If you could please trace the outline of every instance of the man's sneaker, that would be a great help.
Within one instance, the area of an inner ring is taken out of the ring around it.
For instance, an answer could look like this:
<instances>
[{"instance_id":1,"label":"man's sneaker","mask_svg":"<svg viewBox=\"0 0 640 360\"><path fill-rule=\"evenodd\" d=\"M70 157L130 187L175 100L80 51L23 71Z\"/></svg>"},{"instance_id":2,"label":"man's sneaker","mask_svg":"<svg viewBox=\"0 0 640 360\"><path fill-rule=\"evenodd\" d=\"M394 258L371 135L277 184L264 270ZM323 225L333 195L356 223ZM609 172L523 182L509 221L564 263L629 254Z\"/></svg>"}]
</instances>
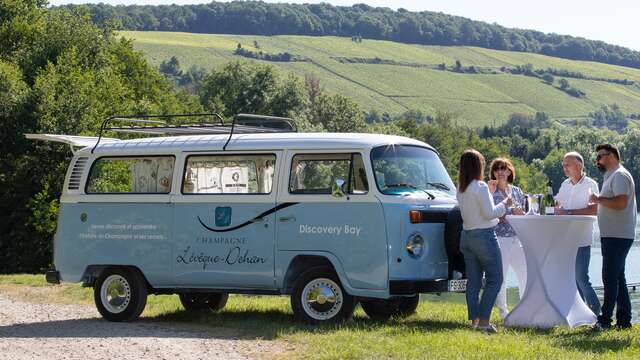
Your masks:
<instances>
[{"instance_id":1,"label":"man's sneaker","mask_svg":"<svg viewBox=\"0 0 640 360\"><path fill-rule=\"evenodd\" d=\"M599 332L611 329L611 325L609 324L605 324L600 322L596 322L591 328L591 331L598 332Z\"/></svg>"},{"instance_id":2,"label":"man's sneaker","mask_svg":"<svg viewBox=\"0 0 640 360\"><path fill-rule=\"evenodd\" d=\"M489 334L493 334L497 333L497 330L494 324L489 323L488 325L478 326L475 329L479 331L485 332Z\"/></svg>"}]
</instances>

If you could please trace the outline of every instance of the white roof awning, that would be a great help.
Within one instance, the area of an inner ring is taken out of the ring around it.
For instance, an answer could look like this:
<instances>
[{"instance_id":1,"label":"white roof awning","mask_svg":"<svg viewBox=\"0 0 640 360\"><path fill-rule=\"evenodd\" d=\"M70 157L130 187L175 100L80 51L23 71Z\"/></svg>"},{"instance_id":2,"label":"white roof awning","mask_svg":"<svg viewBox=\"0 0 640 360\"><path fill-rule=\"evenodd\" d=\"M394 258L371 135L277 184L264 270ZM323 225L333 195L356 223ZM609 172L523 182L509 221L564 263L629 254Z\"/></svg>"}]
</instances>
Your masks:
<instances>
[{"instance_id":1,"label":"white roof awning","mask_svg":"<svg viewBox=\"0 0 640 360\"><path fill-rule=\"evenodd\" d=\"M81 148L93 146L97 143L99 137L79 136L68 135L50 134L25 134L26 139L45 141L57 142L67 144L71 146L73 152L73 147L81 147ZM100 143L109 143L121 141L120 139L112 138L106 138L104 137L100 139Z\"/></svg>"}]
</instances>

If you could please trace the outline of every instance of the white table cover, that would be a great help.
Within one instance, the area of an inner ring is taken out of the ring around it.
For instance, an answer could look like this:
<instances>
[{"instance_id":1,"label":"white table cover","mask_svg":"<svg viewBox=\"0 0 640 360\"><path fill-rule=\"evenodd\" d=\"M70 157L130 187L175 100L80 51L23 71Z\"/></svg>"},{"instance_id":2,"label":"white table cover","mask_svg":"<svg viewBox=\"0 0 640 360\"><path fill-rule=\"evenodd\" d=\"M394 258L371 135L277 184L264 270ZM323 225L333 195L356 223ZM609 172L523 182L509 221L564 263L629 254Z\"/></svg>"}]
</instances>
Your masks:
<instances>
[{"instance_id":1,"label":"white table cover","mask_svg":"<svg viewBox=\"0 0 640 360\"><path fill-rule=\"evenodd\" d=\"M547 328L557 326L572 327L596 323L596 316L581 299L577 289L575 275L575 263L580 237L591 229L596 218L595 216L573 216L567 215L545 216L538 215L510 216L506 218L515 231L522 244L527 264L527 276L525 293L520 301L505 320L505 325L511 327L524 327Z\"/></svg>"}]
</instances>

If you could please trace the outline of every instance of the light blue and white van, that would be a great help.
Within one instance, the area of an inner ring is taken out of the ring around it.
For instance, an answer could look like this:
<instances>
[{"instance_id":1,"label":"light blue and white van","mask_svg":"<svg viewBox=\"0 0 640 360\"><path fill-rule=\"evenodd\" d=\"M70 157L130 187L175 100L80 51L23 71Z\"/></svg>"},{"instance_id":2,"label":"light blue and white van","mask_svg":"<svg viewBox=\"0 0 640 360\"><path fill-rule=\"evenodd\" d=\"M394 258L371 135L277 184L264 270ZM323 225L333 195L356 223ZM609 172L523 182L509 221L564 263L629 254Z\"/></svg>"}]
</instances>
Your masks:
<instances>
[{"instance_id":1,"label":"light blue and white van","mask_svg":"<svg viewBox=\"0 0 640 360\"><path fill-rule=\"evenodd\" d=\"M148 294L178 294L186 310L218 310L224 307L229 293L289 295L296 319L314 323L349 319L358 301L369 316L379 318L414 313L422 292L464 291L466 283L458 242L461 222L455 199L455 187L438 156L437 151L425 143L404 137L372 134L336 133L297 133L292 120L280 118L240 115L230 124L123 126L106 129L163 136L127 139L99 138L59 135L26 135L33 139L58 141L71 145L74 152L64 184L54 245L54 268L47 273L48 282L80 282L94 288L95 305L106 320L130 321L142 313Z\"/></svg>"}]
</instances>

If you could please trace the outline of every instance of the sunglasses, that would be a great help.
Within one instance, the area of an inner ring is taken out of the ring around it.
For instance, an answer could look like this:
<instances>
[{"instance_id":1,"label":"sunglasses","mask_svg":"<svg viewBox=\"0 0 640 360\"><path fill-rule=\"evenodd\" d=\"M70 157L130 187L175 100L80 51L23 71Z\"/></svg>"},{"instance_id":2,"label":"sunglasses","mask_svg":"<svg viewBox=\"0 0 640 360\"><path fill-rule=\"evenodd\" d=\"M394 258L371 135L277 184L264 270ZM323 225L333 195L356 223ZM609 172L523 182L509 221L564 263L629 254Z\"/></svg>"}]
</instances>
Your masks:
<instances>
[{"instance_id":1,"label":"sunglasses","mask_svg":"<svg viewBox=\"0 0 640 360\"><path fill-rule=\"evenodd\" d=\"M495 167L494 171L503 171L508 170L508 167L504 165L499 165Z\"/></svg>"},{"instance_id":2,"label":"sunglasses","mask_svg":"<svg viewBox=\"0 0 640 360\"><path fill-rule=\"evenodd\" d=\"M608 153L601 153L597 154L596 159L597 162L599 160L603 157L611 154L611 153L606 152Z\"/></svg>"}]
</instances>

